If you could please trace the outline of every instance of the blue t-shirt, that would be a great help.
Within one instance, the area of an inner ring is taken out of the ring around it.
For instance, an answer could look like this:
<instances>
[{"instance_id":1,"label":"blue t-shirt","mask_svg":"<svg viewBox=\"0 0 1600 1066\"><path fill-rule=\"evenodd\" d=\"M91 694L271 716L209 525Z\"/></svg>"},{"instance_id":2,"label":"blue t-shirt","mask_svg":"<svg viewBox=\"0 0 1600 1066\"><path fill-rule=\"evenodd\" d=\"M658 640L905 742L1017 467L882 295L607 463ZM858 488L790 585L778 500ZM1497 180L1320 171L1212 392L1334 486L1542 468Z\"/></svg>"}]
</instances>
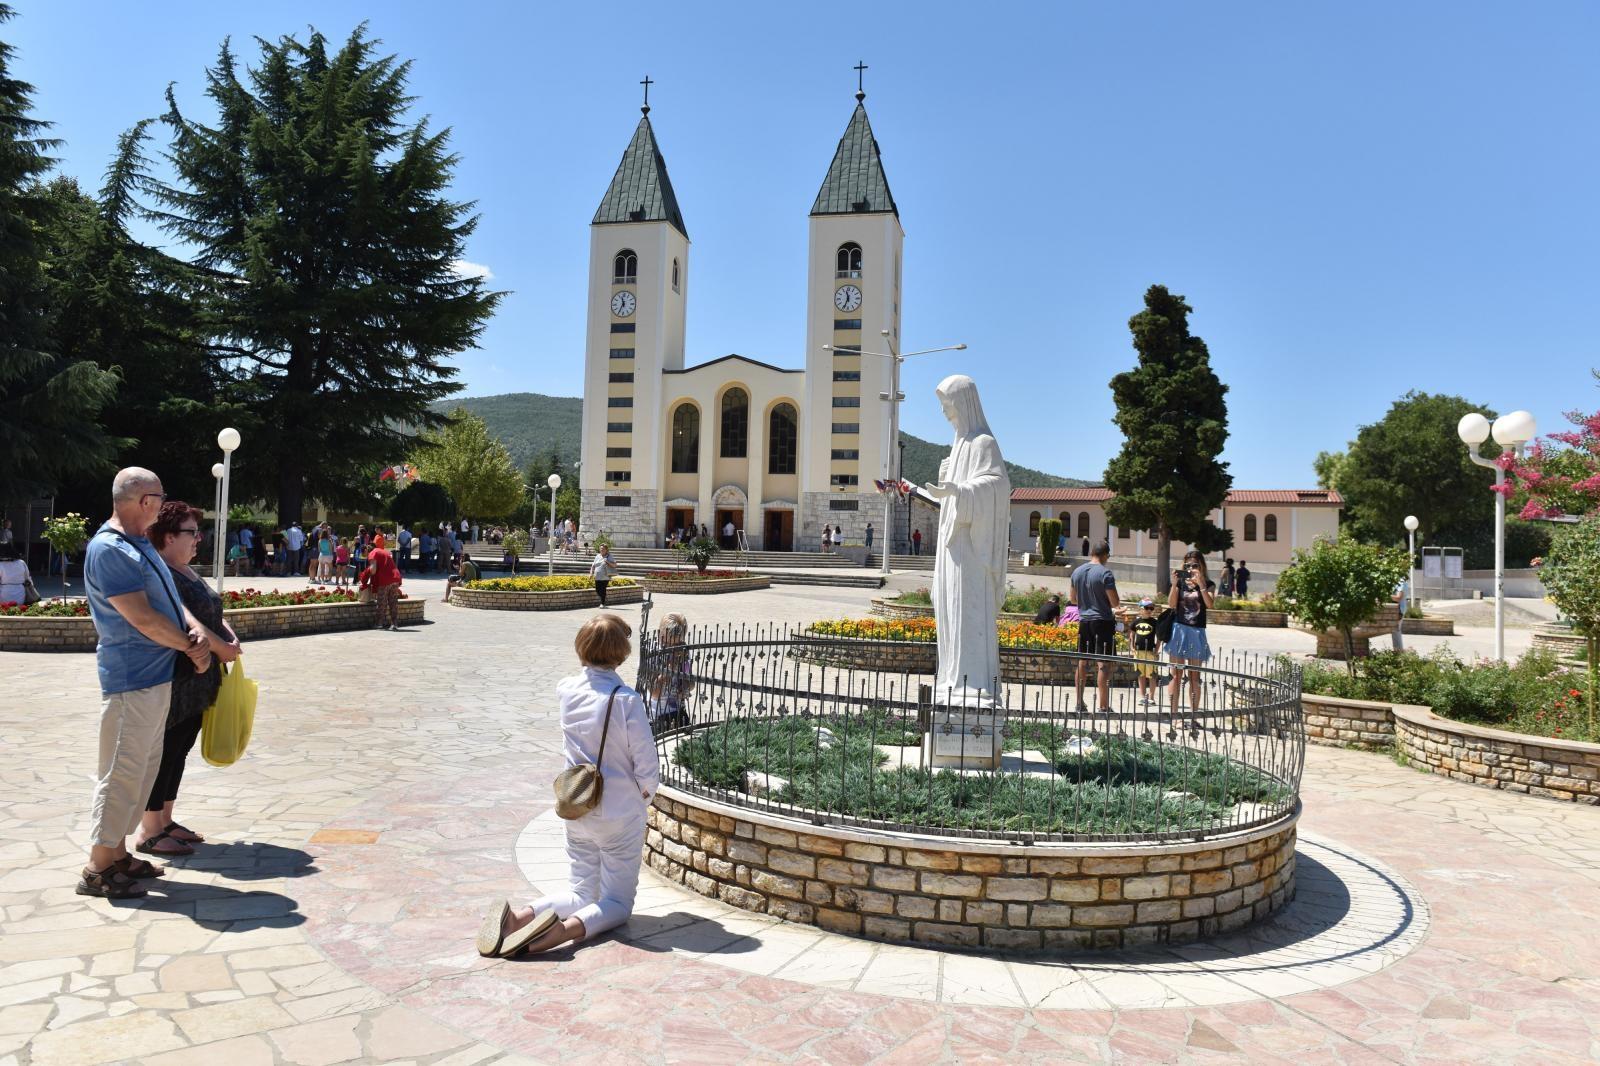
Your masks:
<instances>
[{"instance_id":1,"label":"blue t-shirt","mask_svg":"<svg viewBox=\"0 0 1600 1066\"><path fill-rule=\"evenodd\" d=\"M1107 591L1116 588L1114 574L1110 569L1097 562L1090 562L1080 565L1070 577L1081 620L1115 620Z\"/></svg>"},{"instance_id":2,"label":"blue t-shirt","mask_svg":"<svg viewBox=\"0 0 1600 1066\"><path fill-rule=\"evenodd\" d=\"M186 629L181 613L175 613L174 603L182 603L167 565L147 539L127 534L124 541L107 523L89 541L84 566L84 578L91 617L98 633L97 662L102 692L107 695L152 687L172 680L177 652L147 638L111 605L110 598L143 590L151 606L172 620L180 630Z\"/></svg>"}]
</instances>

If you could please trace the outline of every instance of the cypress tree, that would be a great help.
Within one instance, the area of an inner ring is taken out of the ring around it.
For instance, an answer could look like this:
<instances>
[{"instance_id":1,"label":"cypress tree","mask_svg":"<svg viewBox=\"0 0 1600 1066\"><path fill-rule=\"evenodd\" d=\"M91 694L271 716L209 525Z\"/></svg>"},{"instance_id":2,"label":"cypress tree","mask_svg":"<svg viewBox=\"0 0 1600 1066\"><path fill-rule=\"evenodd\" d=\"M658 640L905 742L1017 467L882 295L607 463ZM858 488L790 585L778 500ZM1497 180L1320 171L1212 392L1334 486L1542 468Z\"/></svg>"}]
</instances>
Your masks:
<instances>
[{"instance_id":1,"label":"cypress tree","mask_svg":"<svg viewBox=\"0 0 1600 1066\"><path fill-rule=\"evenodd\" d=\"M48 154L60 142L41 136L49 124L31 116L32 86L11 76L14 48L0 41L0 502L18 502L53 491L66 478L109 473L115 443L100 428L97 417L116 392L117 376L91 363L66 359L51 345L51 315L42 230L53 221L51 201L40 181L54 163ZM0 4L0 23L15 15L9 5Z\"/></svg>"},{"instance_id":2,"label":"cypress tree","mask_svg":"<svg viewBox=\"0 0 1600 1066\"><path fill-rule=\"evenodd\" d=\"M477 222L471 205L447 197L456 157L447 150L448 133L409 119L408 63L380 54L362 26L332 55L322 34L260 42L260 65L242 72L226 41L205 79L217 116L210 126L182 113L169 89L166 115L175 183L144 182L160 209L152 213L168 232L194 250L187 279L229 399L251 415L238 423L246 438L234 466L238 494L276 498L280 522L300 517L307 493L330 503L370 506L378 469L411 452L418 430L443 422L428 406L458 390L448 356L472 346L501 296L454 269Z\"/></svg>"},{"instance_id":3,"label":"cypress tree","mask_svg":"<svg viewBox=\"0 0 1600 1066\"><path fill-rule=\"evenodd\" d=\"M1210 521L1209 512L1223 503L1232 482L1226 463L1218 461L1227 437L1226 389L1211 368L1205 341L1189 332L1187 317L1192 308L1162 285L1152 285L1144 295L1145 308L1128 320L1139 362L1134 369L1117 375L1110 381L1117 410L1114 420L1126 437L1122 449L1108 464L1103 481L1115 494L1105 507L1109 521L1120 527L1158 529L1156 565L1158 591L1164 596L1170 587L1171 541L1176 538L1207 552L1230 548L1232 535Z\"/></svg>"}]
</instances>

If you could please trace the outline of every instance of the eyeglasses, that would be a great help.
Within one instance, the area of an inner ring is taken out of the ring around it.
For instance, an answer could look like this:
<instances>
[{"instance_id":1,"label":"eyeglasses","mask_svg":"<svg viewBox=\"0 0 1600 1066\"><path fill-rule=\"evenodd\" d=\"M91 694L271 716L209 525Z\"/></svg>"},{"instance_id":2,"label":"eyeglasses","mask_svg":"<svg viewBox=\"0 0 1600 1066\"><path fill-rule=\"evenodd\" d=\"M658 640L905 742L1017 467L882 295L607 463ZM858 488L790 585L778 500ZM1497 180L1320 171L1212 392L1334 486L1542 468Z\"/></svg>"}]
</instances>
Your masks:
<instances>
[{"instance_id":1,"label":"eyeglasses","mask_svg":"<svg viewBox=\"0 0 1600 1066\"><path fill-rule=\"evenodd\" d=\"M180 528L176 533L190 536L197 540L202 539L203 535L202 531L198 529Z\"/></svg>"},{"instance_id":2,"label":"eyeglasses","mask_svg":"<svg viewBox=\"0 0 1600 1066\"><path fill-rule=\"evenodd\" d=\"M152 497L157 498L164 503L168 498L167 494L163 493L147 493L141 495L138 502L141 506L145 500Z\"/></svg>"}]
</instances>

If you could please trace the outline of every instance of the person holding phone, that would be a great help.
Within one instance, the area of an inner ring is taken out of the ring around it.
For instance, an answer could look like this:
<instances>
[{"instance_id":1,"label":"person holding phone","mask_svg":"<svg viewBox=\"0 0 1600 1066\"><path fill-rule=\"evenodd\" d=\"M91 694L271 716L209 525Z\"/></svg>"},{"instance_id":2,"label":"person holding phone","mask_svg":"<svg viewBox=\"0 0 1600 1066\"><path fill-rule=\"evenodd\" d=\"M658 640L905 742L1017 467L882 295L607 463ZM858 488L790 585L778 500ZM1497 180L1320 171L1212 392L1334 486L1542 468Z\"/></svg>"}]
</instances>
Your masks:
<instances>
[{"instance_id":1,"label":"person holding phone","mask_svg":"<svg viewBox=\"0 0 1600 1066\"><path fill-rule=\"evenodd\" d=\"M1184 556L1182 568L1173 572L1168 606L1175 611L1171 638L1166 647L1173 667L1168 696L1175 715L1179 712L1183 677L1187 674L1191 711L1198 712L1201 699L1201 678L1197 668L1211 657L1206 631L1207 610L1214 604L1216 584L1208 578L1203 554L1191 549Z\"/></svg>"}]
</instances>

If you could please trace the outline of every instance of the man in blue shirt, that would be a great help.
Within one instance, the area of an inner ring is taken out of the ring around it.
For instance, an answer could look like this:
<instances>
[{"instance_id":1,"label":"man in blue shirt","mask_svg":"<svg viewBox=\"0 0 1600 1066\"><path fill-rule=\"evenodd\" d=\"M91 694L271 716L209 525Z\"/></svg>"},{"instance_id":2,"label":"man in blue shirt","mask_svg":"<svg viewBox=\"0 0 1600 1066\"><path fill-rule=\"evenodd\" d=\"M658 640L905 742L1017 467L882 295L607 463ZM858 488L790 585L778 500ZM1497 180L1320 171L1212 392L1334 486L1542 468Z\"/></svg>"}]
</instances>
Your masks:
<instances>
[{"instance_id":1,"label":"man in blue shirt","mask_svg":"<svg viewBox=\"0 0 1600 1066\"><path fill-rule=\"evenodd\" d=\"M1094 544L1089 553L1090 559L1075 570L1070 577L1069 600L1079 608L1078 651L1080 655L1111 656L1115 654L1116 611L1120 603L1113 572L1106 565L1110 552L1108 540ZM1097 685L1100 711L1110 710L1110 663L1102 658L1097 663ZM1076 670L1076 704L1079 711L1087 710L1083 697L1087 659L1079 658Z\"/></svg>"},{"instance_id":2,"label":"man in blue shirt","mask_svg":"<svg viewBox=\"0 0 1600 1066\"><path fill-rule=\"evenodd\" d=\"M141 897L146 891L140 880L162 875L164 868L129 855L125 841L139 823L159 766L173 674L181 653L200 671L209 667L210 655L202 628L181 603L169 569L145 536L165 500L159 478L149 470L128 467L117 474L113 484L113 515L89 541L83 575L90 613L99 637L96 654L102 697L98 768L93 796L91 857L75 890L80 894L113 898Z\"/></svg>"}]
</instances>

